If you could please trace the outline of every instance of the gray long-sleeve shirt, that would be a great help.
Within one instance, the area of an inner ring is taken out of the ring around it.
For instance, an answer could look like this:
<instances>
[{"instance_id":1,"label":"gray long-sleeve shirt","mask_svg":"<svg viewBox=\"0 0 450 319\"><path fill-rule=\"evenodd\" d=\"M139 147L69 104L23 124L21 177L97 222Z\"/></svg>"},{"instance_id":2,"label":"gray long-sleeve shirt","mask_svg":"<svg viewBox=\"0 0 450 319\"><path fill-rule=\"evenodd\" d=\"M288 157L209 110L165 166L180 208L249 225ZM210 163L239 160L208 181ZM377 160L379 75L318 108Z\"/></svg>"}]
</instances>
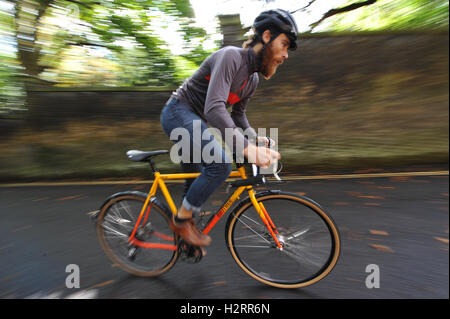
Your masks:
<instances>
[{"instance_id":1,"label":"gray long-sleeve shirt","mask_svg":"<svg viewBox=\"0 0 450 319\"><path fill-rule=\"evenodd\" d=\"M232 144L227 145L236 152L240 147L247 148L248 140L235 128L250 129L253 138L257 135L250 126L246 116L246 109L249 99L254 93L259 81L257 59L253 48L245 49L229 46L216 51L205 60L194 74L182 84L173 95L188 106L206 122L220 131L225 139L225 128L235 129ZM232 105L231 115L226 109Z\"/></svg>"}]
</instances>

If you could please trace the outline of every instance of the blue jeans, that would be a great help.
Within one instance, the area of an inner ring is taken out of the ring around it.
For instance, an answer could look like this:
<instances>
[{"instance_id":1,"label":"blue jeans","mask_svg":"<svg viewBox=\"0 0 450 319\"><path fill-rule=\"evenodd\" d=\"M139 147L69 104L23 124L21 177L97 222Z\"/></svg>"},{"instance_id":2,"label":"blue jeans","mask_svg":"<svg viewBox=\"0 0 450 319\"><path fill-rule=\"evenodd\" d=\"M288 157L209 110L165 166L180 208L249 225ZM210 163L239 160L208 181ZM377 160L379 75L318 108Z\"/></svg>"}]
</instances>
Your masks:
<instances>
[{"instance_id":1,"label":"blue jeans","mask_svg":"<svg viewBox=\"0 0 450 319\"><path fill-rule=\"evenodd\" d=\"M164 107L161 113L160 119L163 130L169 138L172 131L177 128L185 128L189 133L189 160L184 162L180 162L181 168L183 172L188 173L201 172L200 176L195 179L186 179L183 196L182 204L187 210L191 210L195 213L200 212L202 206L207 200L228 177L232 169L232 165L221 145L210 133L210 139L196 138L194 141L194 120L200 121L200 127L201 133L200 137L203 136L203 132L209 128L200 117L196 114L187 106L172 97ZM222 154L216 154L219 161L205 161L201 154L207 144L209 151L213 145L213 150L220 150ZM182 136L177 136L177 139L172 140L175 144L182 140ZM201 153L194 155L194 151ZM198 162L193 161L198 158Z\"/></svg>"}]
</instances>

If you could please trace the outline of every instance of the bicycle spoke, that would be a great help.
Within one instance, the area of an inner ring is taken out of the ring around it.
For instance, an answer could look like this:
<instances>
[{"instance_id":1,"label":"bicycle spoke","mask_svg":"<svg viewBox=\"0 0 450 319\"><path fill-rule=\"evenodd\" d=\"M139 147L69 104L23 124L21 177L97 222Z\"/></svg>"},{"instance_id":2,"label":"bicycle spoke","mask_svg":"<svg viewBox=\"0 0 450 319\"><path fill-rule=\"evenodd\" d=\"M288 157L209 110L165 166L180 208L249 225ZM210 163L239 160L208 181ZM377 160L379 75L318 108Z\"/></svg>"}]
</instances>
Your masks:
<instances>
[{"instance_id":1,"label":"bicycle spoke","mask_svg":"<svg viewBox=\"0 0 450 319\"><path fill-rule=\"evenodd\" d=\"M123 202L119 202L119 204L121 207L130 218L135 224L137 221L137 219L134 219L133 215L132 217L131 209L129 205L125 205Z\"/></svg>"},{"instance_id":2,"label":"bicycle spoke","mask_svg":"<svg viewBox=\"0 0 450 319\"><path fill-rule=\"evenodd\" d=\"M112 228L105 225L103 225L103 228L108 230L110 233L115 234L118 236L128 238L128 235L122 233Z\"/></svg>"},{"instance_id":3,"label":"bicycle spoke","mask_svg":"<svg viewBox=\"0 0 450 319\"><path fill-rule=\"evenodd\" d=\"M97 228L102 246L110 259L117 264L123 269L133 274L143 276L154 276L165 272L173 266L178 256L178 251L154 248L150 245L141 248L138 241L133 245L128 241L129 237L136 226L137 221L146 200L146 196L141 196L134 194L125 194L111 200L111 204L106 204L105 209L100 212L99 219L99 224ZM136 235L137 240L146 244L156 244L169 241L173 242L175 237L169 226L167 214L160 208L155 206L149 213L151 220L147 227L140 227Z\"/></svg>"},{"instance_id":4,"label":"bicycle spoke","mask_svg":"<svg viewBox=\"0 0 450 319\"><path fill-rule=\"evenodd\" d=\"M251 221L257 225L263 228L265 228L265 226L252 218L251 218L248 216L240 216L243 217Z\"/></svg>"},{"instance_id":5,"label":"bicycle spoke","mask_svg":"<svg viewBox=\"0 0 450 319\"><path fill-rule=\"evenodd\" d=\"M310 228L306 228L308 229L305 229L294 232L284 235L286 237L285 240L285 241L289 241L293 239L298 239L296 238L304 235L304 234L308 232Z\"/></svg>"},{"instance_id":6,"label":"bicycle spoke","mask_svg":"<svg viewBox=\"0 0 450 319\"><path fill-rule=\"evenodd\" d=\"M283 251L287 256L291 257L295 260L299 262L299 264L305 265L305 263L315 267L312 269L316 269L321 267L322 266L322 262L320 261L314 261L310 258L307 257L307 253L306 255L305 252L300 252L300 255L298 251L295 253L287 249L283 250Z\"/></svg>"},{"instance_id":7,"label":"bicycle spoke","mask_svg":"<svg viewBox=\"0 0 450 319\"><path fill-rule=\"evenodd\" d=\"M259 234L255 235L253 234L248 235L239 237L236 237L235 240L249 239L251 238L260 239L257 237L260 237Z\"/></svg>"},{"instance_id":8,"label":"bicycle spoke","mask_svg":"<svg viewBox=\"0 0 450 319\"><path fill-rule=\"evenodd\" d=\"M111 216L110 217L116 220L120 220L121 218L120 208L118 208L114 206L111 209L111 214L110 214Z\"/></svg>"},{"instance_id":9,"label":"bicycle spoke","mask_svg":"<svg viewBox=\"0 0 450 319\"><path fill-rule=\"evenodd\" d=\"M246 245L234 245L234 247L238 247L243 248L243 247L250 248L274 248L271 246L262 246Z\"/></svg>"},{"instance_id":10,"label":"bicycle spoke","mask_svg":"<svg viewBox=\"0 0 450 319\"><path fill-rule=\"evenodd\" d=\"M126 228L127 226L123 224L130 224L130 226L127 227L131 229L131 222L125 219L119 218L121 217L115 217L111 216L106 218L105 219L105 220L112 224L116 224L122 227Z\"/></svg>"},{"instance_id":11,"label":"bicycle spoke","mask_svg":"<svg viewBox=\"0 0 450 319\"><path fill-rule=\"evenodd\" d=\"M270 243L270 241L265 238L260 234L254 230L253 229L252 227L247 224L239 218L238 217L238 221L245 225L249 229L262 239L268 243Z\"/></svg>"},{"instance_id":12,"label":"bicycle spoke","mask_svg":"<svg viewBox=\"0 0 450 319\"><path fill-rule=\"evenodd\" d=\"M299 287L313 283L315 278L320 279L322 273L331 271L336 259L330 257L339 252L333 243L338 237L331 231L329 220L322 217L316 210L317 205L311 205L302 198L287 193L283 195L279 193L275 195L268 195L257 198L264 206L277 230L276 236L283 248L278 249L267 229L260 219L255 207L250 203L243 207L235 213L234 220L231 226L232 241L230 245L234 257L238 262L239 266L256 279L270 285L286 288L291 287ZM333 261L332 267L326 267Z\"/></svg>"}]
</instances>

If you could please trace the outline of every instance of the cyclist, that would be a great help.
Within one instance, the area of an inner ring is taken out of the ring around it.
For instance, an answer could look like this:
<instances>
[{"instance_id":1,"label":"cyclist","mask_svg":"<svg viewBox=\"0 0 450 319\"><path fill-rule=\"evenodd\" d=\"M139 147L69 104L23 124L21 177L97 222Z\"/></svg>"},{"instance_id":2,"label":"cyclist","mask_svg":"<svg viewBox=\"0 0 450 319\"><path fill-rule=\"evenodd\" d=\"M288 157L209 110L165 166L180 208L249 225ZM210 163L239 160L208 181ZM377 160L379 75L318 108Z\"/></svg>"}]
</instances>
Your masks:
<instances>
[{"instance_id":1,"label":"cyclist","mask_svg":"<svg viewBox=\"0 0 450 319\"><path fill-rule=\"evenodd\" d=\"M215 52L206 59L192 76L186 80L178 90L173 93L161 112L161 124L164 131L170 138L174 129L182 127L190 133L187 147L190 151L188 160L182 155L181 167L184 172L202 172L198 178L186 181L181 205L171 225L173 231L180 235L187 243L197 246L208 246L212 239L199 231L192 218L194 213L198 213L211 194L225 181L232 169L232 165L220 143L209 133L210 138L205 140L193 132L197 129L202 133L208 129L207 123L212 127L217 128L224 138L226 129L232 129L234 134L228 146L233 150L242 150L237 155L242 155L260 167L267 167L276 159L280 159L280 154L274 150L267 147L269 139L265 137L258 137L247 121L246 114L246 107L258 84L258 72L266 79L270 79L276 71L277 67L288 58L288 49L295 50L297 46L296 42L298 33L295 21L289 12L280 9L263 11L255 20L252 28L254 34L244 43L242 48L227 46ZM203 158L194 163L195 152L202 153L206 146L210 149L221 150L220 160L207 161ZM187 143L178 136L171 139L178 143ZM247 131L247 137L242 134L238 128ZM226 109L232 104L231 115ZM179 149L184 150L185 144Z\"/></svg>"}]
</instances>

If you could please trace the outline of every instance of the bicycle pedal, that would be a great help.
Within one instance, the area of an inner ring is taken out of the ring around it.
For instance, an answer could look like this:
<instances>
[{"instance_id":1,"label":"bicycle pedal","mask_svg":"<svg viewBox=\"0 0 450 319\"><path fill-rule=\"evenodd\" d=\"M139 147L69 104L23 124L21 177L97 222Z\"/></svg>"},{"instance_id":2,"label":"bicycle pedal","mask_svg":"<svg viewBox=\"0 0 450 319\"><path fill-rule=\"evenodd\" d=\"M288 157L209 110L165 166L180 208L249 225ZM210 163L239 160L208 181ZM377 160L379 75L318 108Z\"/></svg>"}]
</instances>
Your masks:
<instances>
[{"instance_id":1,"label":"bicycle pedal","mask_svg":"<svg viewBox=\"0 0 450 319\"><path fill-rule=\"evenodd\" d=\"M206 256L206 249L203 247L194 246L187 243L181 240L178 246L179 251L181 260L188 263L192 264L197 263L205 256Z\"/></svg>"},{"instance_id":2,"label":"bicycle pedal","mask_svg":"<svg viewBox=\"0 0 450 319\"><path fill-rule=\"evenodd\" d=\"M135 258L137 253L138 247L130 247L128 251L127 257L132 261L134 261Z\"/></svg>"}]
</instances>

